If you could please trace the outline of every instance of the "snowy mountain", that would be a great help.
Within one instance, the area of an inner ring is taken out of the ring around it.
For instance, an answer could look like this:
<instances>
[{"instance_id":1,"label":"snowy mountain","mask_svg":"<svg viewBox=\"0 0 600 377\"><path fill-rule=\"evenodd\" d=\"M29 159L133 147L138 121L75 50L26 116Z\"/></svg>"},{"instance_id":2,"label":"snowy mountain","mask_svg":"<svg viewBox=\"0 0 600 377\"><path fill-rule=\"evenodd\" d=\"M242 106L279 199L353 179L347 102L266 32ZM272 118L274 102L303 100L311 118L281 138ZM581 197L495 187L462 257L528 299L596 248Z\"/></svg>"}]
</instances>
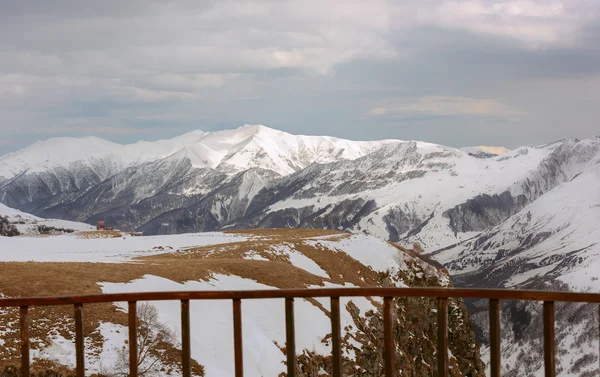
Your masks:
<instances>
[{"instance_id":1,"label":"snowy mountain","mask_svg":"<svg viewBox=\"0 0 600 377\"><path fill-rule=\"evenodd\" d=\"M100 218L121 229L140 230L152 234L162 234L256 227L306 227L336 229L363 232L408 245L418 241L426 250L434 250L461 242L506 220L542 195L586 170L597 161L600 149L600 137L583 140L570 139L536 147L522 147L497 157L480 158L462 150L429 143L408 141L354 142L326 137L291 135L261 126L246 126L235 130L210 133L196 132L170 140L124 146L102 143L95 139L83 138L83 144L108 145L106 154L97 154L99 147L77 159L71 156L68 164L52 157L49 140L0 158L1 172L14 171L0 180L0 202L41 217L58 218L94 224Z\"/></svg>"},{"instance_id":2,"label":"snowy mountain","mask_svg":"<svg viewBox=\"0 0 600 377\"><path fill-rule=\"evenodd\" d=\"M209 168L226 173L234 173L256 167L271 170L281 175L286 175L304 168L313 163L326 163L346 159L353 159L364 155L382 145L399 142L394 140L388 140L373 142L358 142L323 136L297 136L260 125L246 125L237 129L213 132L194 131L172 139L153 142L140 142L128 145L121 145L94 137L78 138L55 138L39 142L17 152L0 157L0 176L6 180L13 179L23 174L28 175L36 173L58 173L65 170L73 174L75 178L94 173L97 178L103 180L127 168L166 159L188 160L193 168ZM76 187L81 187L85 182L75 179Z\"/></svg>"},{"instance_id":3,"label":"snowy mountain","mask_svg":"<svg viewBox=\"0 0 600 377\"><path fill-rule=\"evenodd\" d=\"M61 148L49 146L62 143L64 139L37 143L26 149L0 158L1 172L13 171L0 180L0 202L41 217L58 218L94 224L100 218L121 229L140 230L152 234L162 234L259 227L303 227L337 229L363 232L408 245L418 241L427 251L443 248L468 239L501 223L550 190L584 172L599 159L600 141L598 137L585 140L569 139L537 147L523 147L496 157L480 158L462 150L429 143L409 141L354 142L326 137L292 135L261 126L245 126L235 130L210 133L195 132L170 140L121 146L91 138L80 139L86 148L74 147L75 151L90 150L90 154L66 153L69 157L62 161Z\"/></svg>"},{"instance_id":4,"label":"snowy mountain","mask_svg":"<svg viewBox=\"0 0 600 377\"><path fill-rule=\"evenodd\" d=\"M599 157L600 138L581 140L567 140L540 147L521 148L506 155L488 159L475 158L455 149L419 142L408 142L387 146L356 160L324 165L314 165L302 171L276 181L255 197L250 205L245 218L234 222L233 227L260 226L291 226L346 229L365 232L406 244L418 243L430 250L452 245L498 224L561 183L568 181L595 163Z\"/></svg>"},{"instance_id":5,"label":"snowy mountain","mask_svg":"<svg viewBox=\"0 0 600 377\"><path fill-rule=\"evenodd\" d=\"M144 142L128 145L121 145L94 138L58 138L36 143L20 151L0 157L0 203L45 217L56 217L93 223L98 215L109 216L115 211L115 216L134 217L116 220L119 226L139 227L163 213L190 205L216 189L226 187L239 181L241 193L234 202L249 201L269 180L299 171L314 163L328 163L344 160L351 160L369 153L383 145L399 143L399 141L355 142L331 137L309 136L296 136L262 126L245 126L235 130L208 133L197 131L172 139L152 143ZM139 204L146 206L145 200L160 202L162 207L148 213L147 209L134 210L128 207ZM247 174L248 169L256 169L257 173ZM213 230L208 226L197 230Z\"/></svg>"},{"instance_id":6,"label":"snowy mountain","mask_svg":"<svg viewBox=\"0 0 600 377\"><path fill-rule=\"evenodd\" d=\"M47 237L0 237L0 297L155 291L264 289L359 286L450 286L450 280L446 272L433 267L411 253L372 236L313 230L252 230L233 233L209 233L143 237L133 237L113 232L87 232ZM244 376L277 376L285 371L285 317L283 300L243 300ZM192 301L190 305L193 370L195 376L228 377L234 375L231 301ZM345 375L382 375L382 298L353 298L342 300L341 321ZM400 375L431 375L436 364L435 353L436 319L435 300L412 299L396 300L395 323L397 365ZM127 304L116 303L103 305L86 305L86 369L89 374L114 375L125 369L121 361L127 337ZM46 309L31 308L30 315L36 338L31 342L35 368L62 370L65 375L71 375L75 364L74 339L72 328L72 307L53 307ZM302 375L309 375L315 369L331 372L330 303L328 299L296 299L295 304L297 358ZM149 354L148 363L160 358L149 376L180 376L180 303L171 301L138 304L138 314L143 325L163 329L164 341L152 348L139 348ZM483 367L462 300L451 300L449 309L451 338L449 346L452 377L472 376L483 377ZM19 344L18 311L0 310L0 344L3 366L18 364ZM414 338L431 340L416 342L407 341L406 333ZM148 310L156 316L143 316ZM32 284L21 284L25 278Z\"/></svg>"}]
</instances>

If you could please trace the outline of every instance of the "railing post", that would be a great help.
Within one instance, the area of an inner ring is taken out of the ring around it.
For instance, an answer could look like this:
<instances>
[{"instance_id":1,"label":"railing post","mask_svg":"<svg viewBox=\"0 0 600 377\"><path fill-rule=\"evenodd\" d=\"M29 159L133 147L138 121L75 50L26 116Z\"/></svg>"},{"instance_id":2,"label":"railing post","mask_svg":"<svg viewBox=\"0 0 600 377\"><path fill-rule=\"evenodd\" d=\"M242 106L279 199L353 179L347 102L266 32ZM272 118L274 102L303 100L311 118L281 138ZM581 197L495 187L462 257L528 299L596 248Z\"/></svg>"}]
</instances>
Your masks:
<instances>
[{"instance_id":1,"label":"railing post","mask_svg":"<svg viewBox=\"0 0 600 377\"><path fill-rule=\"evenodd\" d=\"M448 377L448 298L438 298L438 306L437 310L438 318L438 341L437 348L438 370L437 377Z\"/></svg>"},{"instance_id":2,"label":"railing post","mask_svg":"<svg viewBox=\"0 0 600 377\"><path fill-rule=\"evenodd\" d=\"M189 300L181 300L181 316L182 338L182 377L191 377L191 366L190 325L190 317Z\"/></svg>"},{"instance_id":3,"label":"railing post","mask_svg":"<svg viewBox=\"0 0 600 377\"><path fill-rule=\"evenodd\" d=\"M287 377L295 377L296 373L296 361L295 338L294 308L294 298L286 298L285 301L286 327L286 336L287 370Z\"/></svg>"},{"instance_id":4,"label":"railing post","mask_svg":"<svg viewBox=\"0 0 600 377\"><path fill-rule=\"evenodd\" d=\"M489 321L490 343L490 377L501 377L501 350L500 345L501 341L500 322L500 303L498 299L489 299Z\"/></svg>"},{"instance_id":5,"label":"railing post","mask_svg":"<svg viewBox=\"0 0 600 377\"><path fill-rule=\"evenodd\" d=\"M340 297L331 297L331 313L332 335L332 347L333 369L333 377L342 377L342 366L341 343L341 336L340 313Z\"/></svg>"},{"instance_id":6,"label":"railing post","mask_svg":"<svg viewBox=\"0 0 600 377\"><path fill-rule=\"evenodd\" d=\"M233 311L234 333L234 347L235 369L235 377L243 377L243 354L242 331L241 304L241 300L238 298L233 298Z\"/></svg>"},{"instance_id":7,"label":"railing post","mask_svg":"<svg viewBox=\"0 0 600 377\"><path fill-rule=\"evenodd\" d=\"M28 306L20 306L20 324L21 346L21 377L30 377L30 356L29 333L29 319Z\"/></svg>"},{"instance_id":8,"label":"railing post","mask_svg":"<svg viewBox=\"0 0 600 377\"><path fill-rule=\"evenodd\" d=\"M555 309L553 301L544 301L544 350L545 372L545 377L555 377Z\"/></svg>"},{"instance_id":9,"label":"railing post","mask_svg":"<svg viewBox=\"0 0 600 377\"><path fill-rule=\"evenodd\" d=\"M84 333L83 318L83 305L79 303L74 305L75 329L75 337L76 359L76 377L85 377L85 366L84 362L85 358Z\"/></svg>"},{"instance_id":10,"label":"railing post","mask_svg":"<svg viewBox=\"0 0 600 377\"><path fill-rule=\"evenodd\" d=\"M396 373L394 361L395 351L393 332L393 297L384 297L384 339L385 361L385 377L395 377Z\"/></svg>"},{"instance_id":11,"label":"railing post","mask_svg":"<svg viewBox=\"0 0 600 377\"><path fill-rule=\"evenodd\" d=\"M129 349L129 368L130 370L129 377L138 377L138 355L137 332L137 301L129 301L128 304L128 315Z\"/></svg>"}]
</instances>

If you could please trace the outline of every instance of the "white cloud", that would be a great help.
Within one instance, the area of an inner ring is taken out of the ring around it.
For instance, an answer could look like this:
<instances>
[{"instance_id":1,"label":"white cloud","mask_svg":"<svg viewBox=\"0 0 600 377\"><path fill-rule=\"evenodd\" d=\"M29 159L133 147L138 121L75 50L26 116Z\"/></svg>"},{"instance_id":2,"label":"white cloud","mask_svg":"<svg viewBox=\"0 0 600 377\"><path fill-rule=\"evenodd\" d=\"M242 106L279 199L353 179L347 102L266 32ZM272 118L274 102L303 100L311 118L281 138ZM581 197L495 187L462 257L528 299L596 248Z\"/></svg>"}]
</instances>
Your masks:
<instances>
[{"instance_id":1,"label":"white cloud","mask_svg":"<svg viewBox=\"0 0 600 377\"><path fill-rule=\"evenodd\" d=\"M508 107L493 99L484 99L470 98L458 96L427 96L419 98L415 103L401 104L391 104L384 106L371 109L367 114L376 116L394 114L419 113L437 115L476 115L497 116L520 115L525 115L526 113Z\"/></svg>"},{"instance_id":2,"label":"white cloud","mask_svg":"<svg viewBox=\"0 0 600 377\"><path fill-rule=\"evenodd\" d=\"M385 114L388 110L387 108L381 107L371 109L368 113L370 115L381 115Z\"/></svg>"}]
</instances>

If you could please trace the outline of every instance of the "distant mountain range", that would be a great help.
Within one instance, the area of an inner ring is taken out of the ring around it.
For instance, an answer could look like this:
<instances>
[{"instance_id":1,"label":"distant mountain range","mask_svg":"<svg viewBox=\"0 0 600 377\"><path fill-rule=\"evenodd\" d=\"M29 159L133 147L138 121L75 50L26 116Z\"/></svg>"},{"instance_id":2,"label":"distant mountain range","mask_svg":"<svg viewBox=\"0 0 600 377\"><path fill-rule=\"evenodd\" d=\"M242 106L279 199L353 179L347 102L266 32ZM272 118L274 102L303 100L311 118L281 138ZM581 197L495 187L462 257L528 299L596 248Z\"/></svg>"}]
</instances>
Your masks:
<instances>
[{"instance_id":1,"label":"distant mountain range","mask_svg":"<svg viewBox=\"0 0 600 377\"><path fill-rule=\"evenodd\" d=\"M0 202L38 216L91 223L103 218L108 224L127 230L140 230L150 235L249 228L323 228L371 234L409 247L417 243L430 255L447 266L458 284L468 286L570 289L581 291L599 291L600 243L600 136L584 140L568 139L540 146L528 146L509 151L502 148L476 147L458 149L424 142L393 140L358 142L319 136L296 136L262 126L245 126L235 130L210 133L196 131L170 140L121 145L95 138L61 138L38 142L23 150L0 157ZM530 317L525 326L535 324L536 306L513 306L505 311L507 324ZM584 340L569 336L559 345L570 354L586 356L593 337ZM506 371L524 376L536 363L515 357L519 349L505 350L515 358ZM566 376L592 369L574 356L561 366ZM517 331L507 335L519 339L536 353L536 332ZM591 326L587 318L580 326ZM486 335L482 321L482 340Z\"/></svg>"},{"instance_id":2,"label":"distant mountain range","mask_svg":"<svg viewBox=\"0 0 600 377\"><path fill-rule=\"evenodd\" d=\"M339 164L362 159L367 165L381 154L407 151L408 146L445 150L452 149L428 144L393 140L358 142L329 137L293 135L262 126L245 126L234 130L209 133L196 131L168 140L121 145L93 137L81 138L56 138L38 142L23 150L0 157L0 203L38 215L92 223L100 218L118 227L143 230L152 233L174 233L212 230L235 226L243 222L256 222L261 212L273 212L266 208L256 208L268 201L261 191L272 195L272 187L280 187L284 182L319 173L320 167L327 172ZM454 150L459 156L467 154L477 157L493 157L485 147L465 148L465 153ZM332 202L347 200L344 188L339 188L337 193L333 189ZM289 195L278 194L278 203L299 196L292 190ZM347 228L342 222L333 220L332 228ZM297 226L298 220L286 219L292 223ZM270 226L287 226L285 222ZM352 192L362 191L355 187ZM387 169L384 165L377 170Z\"/></svg>"},{"instance_id":3,"label":"distant mountain range","mask_svg":"<svg viewBox=\"0 0 600 377\"><path fill-rule=\"evenodd\" d=\"M122 145L95 138L56 138L36 143L25 149L0 157L0 203L41 217L65 219L93 224L100 219L118 228L143 231L149 234L163 234L257 227L310 227L364 232L405 244L417 242L428 251L444 248L472 238L499 225L556 187L569 182L585 173L596 179L593 169L599 158L600 138L583 140L569 139L542 146L517 148L513 151L482 147L457 149L424 142L392 140L361 142L318 136L298 136L261 126L245 126L234 130L209 133L196 131L168 140ZM504 153L500 157L490 152Z\"/></svg>"}]
</instances>

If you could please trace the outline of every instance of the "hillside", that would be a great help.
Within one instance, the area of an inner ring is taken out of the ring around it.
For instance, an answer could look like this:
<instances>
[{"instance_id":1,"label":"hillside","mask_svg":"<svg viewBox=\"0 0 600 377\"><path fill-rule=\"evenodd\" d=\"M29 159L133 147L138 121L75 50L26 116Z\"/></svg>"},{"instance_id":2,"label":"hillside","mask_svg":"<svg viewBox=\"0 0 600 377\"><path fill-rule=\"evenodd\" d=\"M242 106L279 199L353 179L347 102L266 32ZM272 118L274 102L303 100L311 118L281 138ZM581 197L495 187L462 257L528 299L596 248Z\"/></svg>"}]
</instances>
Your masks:
<instances>
[{"instance_id":1,"label":"hillside","mask_svg":"<svg viewBox=\"0 0 600 377\"><path fill-rule=\"evenodd\" d=\"M134 237L116 232L85 232L45 237L0 237L0 293L4 296L30 296L86 293L195 290L222 290L338 286L449 286L449 276L399 248L371 236L313 230L278 230L264 229L237 232L188 234L170 236ZM285 321L283 300L245 301L243 305L245 376L277 376L284 371ZM231 303L225 302L192 302L192 356L195 360L194 375L231 376L233 372ZM435 300L415 299L398 299L396 303L397 355L402 375L429 375L436 364L434 353L436 332ZM366 373L381 374L381 299L357 298L343 301L344 368L348 374ZM89 373L109 373L118 369L120 349L126 337L126 307L120 303L116 305L94 305L86 307L86 361ZM331 371L330 348L326 335L330 333L329 300L307 300L296 301L297 335L296 353L305 376L313 366ZM34 348L34 356L53 361L53 368L73 368L74 362L72 307L32 309ZM450 347L453 376L482 376L483 368L463 301L452 301L450 313L452 340ZM18 327L0 327L0 355L5 367L17 361ZM150 303L171 335L179 333L180 316L178 302ZM162 345L157 350L165 359L156 375L177 375L179 342L175 339ZM0 310L1 323L15 323L17 311ZM45 368L38 360L37 368Z\"/></svg>"}]
</instances>

